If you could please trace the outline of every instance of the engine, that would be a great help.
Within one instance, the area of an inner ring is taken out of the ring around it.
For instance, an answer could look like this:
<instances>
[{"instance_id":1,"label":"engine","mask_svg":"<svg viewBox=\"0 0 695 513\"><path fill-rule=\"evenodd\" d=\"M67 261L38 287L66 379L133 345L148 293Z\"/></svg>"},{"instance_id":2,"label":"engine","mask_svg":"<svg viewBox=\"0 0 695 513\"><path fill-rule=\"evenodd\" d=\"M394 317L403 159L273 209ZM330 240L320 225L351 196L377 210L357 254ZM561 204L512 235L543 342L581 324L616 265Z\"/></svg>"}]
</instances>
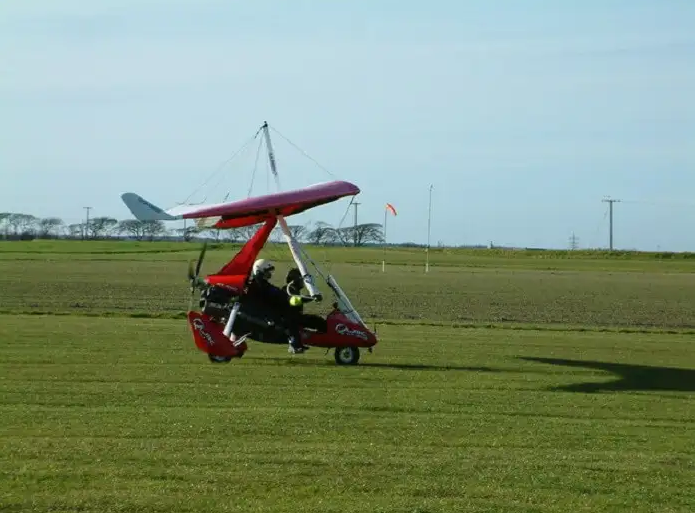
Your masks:
<instances>
[{"instance_id":1,"label":"engine","mask_svg":"<svg viewBox=\"0 0 695 513\"><path fill-rule=\"evenodd\" d=\"M230 304L236 295L229 289L223 286L212 286L202 290L199 305L202 312L218 321L224 321L228 316L231 309Z\"/></svg>"}]
</instances>

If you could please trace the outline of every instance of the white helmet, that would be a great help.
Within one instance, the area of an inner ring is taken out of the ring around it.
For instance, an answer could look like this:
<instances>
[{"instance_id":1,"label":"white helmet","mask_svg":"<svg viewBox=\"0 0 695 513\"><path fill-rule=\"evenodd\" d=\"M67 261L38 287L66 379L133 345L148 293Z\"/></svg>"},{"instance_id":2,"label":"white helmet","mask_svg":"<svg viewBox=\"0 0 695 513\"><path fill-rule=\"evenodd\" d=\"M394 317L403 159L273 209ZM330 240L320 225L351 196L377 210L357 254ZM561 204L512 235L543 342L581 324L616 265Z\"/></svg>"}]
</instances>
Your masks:
<instances>
[{"instance_id":1,"label":"white helmet","mask_svg":"<svg viewBox=\"0 0 695 513\"><path fill-rule=\"evenodd\" d=\"M275 269L274 265L271 261L263 259L259 259L254 262L252 272L253 276L262 276L267 280L272 277L272 273Z\"/></svg>"}]
</instances>

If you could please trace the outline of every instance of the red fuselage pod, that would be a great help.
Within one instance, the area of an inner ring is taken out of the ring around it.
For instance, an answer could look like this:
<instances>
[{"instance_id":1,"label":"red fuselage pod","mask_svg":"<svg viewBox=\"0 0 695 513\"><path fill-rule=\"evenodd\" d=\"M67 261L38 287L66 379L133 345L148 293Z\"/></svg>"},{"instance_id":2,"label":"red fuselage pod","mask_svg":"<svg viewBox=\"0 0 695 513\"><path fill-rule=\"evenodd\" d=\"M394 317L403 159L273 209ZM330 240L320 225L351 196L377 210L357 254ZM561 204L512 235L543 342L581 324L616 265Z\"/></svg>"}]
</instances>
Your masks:
<instances>
[{"instance_id":1,"label":"red fuselage pod","mask_svg":"<svg viewBox=\"0 0 695 513\"><path fill-rule=\"evenodd\" d=\"M374 347L377 343L377 336L363 325L354 322L340 312L332 312L327 317L327 333L318 332L312 333L301 342L309 346L328 348L349 347Z\"/></svg>"},{"instance_id":2,"label":"red fuselage pod","mask_svg":"<svg viewBox=\"0 0 695 513\"><path fill-rule=\"evenodd\" d=\"M245 341L237 346L235 346L232 340L224 335L222 325L216 322L203 313L191 311L188 314L188 321L194 336L195 345L202 351L211 355L222 357L241 357L248 348Z\"/></svg>"}]
</instances>

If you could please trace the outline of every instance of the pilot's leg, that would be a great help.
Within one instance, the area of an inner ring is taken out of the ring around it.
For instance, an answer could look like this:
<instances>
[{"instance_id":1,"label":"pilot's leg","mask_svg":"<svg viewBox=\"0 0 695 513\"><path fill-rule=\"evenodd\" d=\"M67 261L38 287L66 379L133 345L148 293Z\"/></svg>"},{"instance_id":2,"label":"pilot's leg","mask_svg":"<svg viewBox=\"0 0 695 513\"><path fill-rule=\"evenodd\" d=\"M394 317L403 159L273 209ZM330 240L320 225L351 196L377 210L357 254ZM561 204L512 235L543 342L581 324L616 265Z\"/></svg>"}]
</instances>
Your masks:
<instances>
[{"instance_id":1,"label":"pilot's leg","mask_svg":"<svg viewBox=\"0 0 695 513\"><path fill-rule=\"evenodd\" d=\"M313 314L302 314L302 324L306 327L323 333L327 332L327 321L323 317Z\"/></svg>"},{"instance_id":2,"label":"pilot's leg","mask_svg":"<svg viewBox=\"0 0 695 513\"><path fill-rule=\"evenodd\" d=\"M300 328L299 323L299 319L297 315L293 315L287 318L287 325L289 333L289 345L288 352L295 354L298 353L302 353L310 347L304 346L301 340Z\"/></svg>"}]
</instances>

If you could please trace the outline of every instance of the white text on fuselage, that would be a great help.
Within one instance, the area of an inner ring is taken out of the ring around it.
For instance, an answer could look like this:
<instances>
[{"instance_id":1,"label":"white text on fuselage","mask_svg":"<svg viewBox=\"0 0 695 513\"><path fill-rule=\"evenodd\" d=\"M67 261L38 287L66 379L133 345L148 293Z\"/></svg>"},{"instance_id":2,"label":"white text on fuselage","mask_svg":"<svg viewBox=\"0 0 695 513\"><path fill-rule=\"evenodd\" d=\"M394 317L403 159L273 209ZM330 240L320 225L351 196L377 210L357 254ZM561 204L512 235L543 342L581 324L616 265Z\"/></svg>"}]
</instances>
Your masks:
<instances>
[{"instance_id":1,"label":"white text on fuselage","mask_svg":"<svg viewBox=\"0 0 695 513\"><path fill-rule=\"evenodd\" d=\"M211 335L205 330L205 326L204 322L200 319L194 319L193 324L196 329L200 334L208 343L208 345L212 346L214 345L214 341Z\"/></svg>"},{"instance_id":2,"label":"white text on fuselage","mask_svg":"<svg viewBox=\"0 0 695 513\"><path fill-rule=\"evenodd\" d=\"M335 326L335 330L338 334L348 336L354 336L366 340L368 339L367 334L361 330L351 329L347 326L343 324L339 324Z\"/></svg>"}]
</instances>

